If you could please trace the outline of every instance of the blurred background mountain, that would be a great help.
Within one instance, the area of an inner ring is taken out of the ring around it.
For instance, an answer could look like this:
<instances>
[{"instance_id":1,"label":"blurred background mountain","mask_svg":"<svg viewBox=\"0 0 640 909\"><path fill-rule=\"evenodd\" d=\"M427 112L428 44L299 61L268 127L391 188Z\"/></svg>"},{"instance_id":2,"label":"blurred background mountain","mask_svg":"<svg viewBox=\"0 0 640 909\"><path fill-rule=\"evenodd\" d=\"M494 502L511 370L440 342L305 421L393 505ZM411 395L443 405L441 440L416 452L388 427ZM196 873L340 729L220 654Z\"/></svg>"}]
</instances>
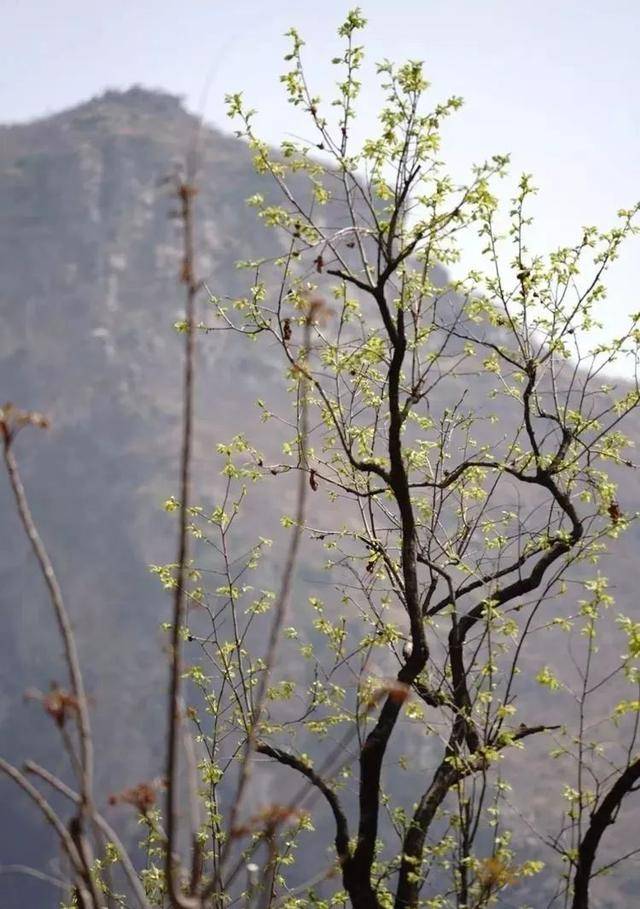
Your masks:
<instances>
[{"instance_id":1,"label":"blurred background mountain","mask_svg":"<svg viewBox=\"0 0 640 909\"><path fill-rule=\"evenodd\" d=\"M19 407L44 410L51 419L51 432L21 437L15 444L34 514L56 565L74 622L93 700L100 762L98 787L103 794L160 772L165 670L159 627L167 612L167 599L147 566L173 560L174 528L160 507L176 489L182 347L172 326L181 313L179 229L170 213L174 205L165 179L175 173L195 139L198 124L173 96L134 88L124 93L109 93L82 106L31 124L0 128L0 396ZM17 763L30 755L62 771L65 763L53 733L35 705L22 700L27 687L46 689L52 680L65 681L61 650L40 578L17 520L7 483L0 481L0 607L3 619L0 670L0 750ZM209 129L200 141L199 268L211 286L239 294L247 277L234 269L237 258L257 256L271 242L243 201L256 187L248 151L237 141ZM269 368L225 336L225 361L211 367L222 344L213 336L202 349L206 372L200 385L199 461L212 463L213 441L226 437L226 416L243 411L257 397ZM1 864L38 860L50 846L39 818L2 780ZM31 882L0 876L0 906L27 906Z\"/></svg>"},{"instance_id":2,"label":"blurred background mountain","mask_svg":"<svg viewBox=\"0 0 640 909\"><path fill-rule=\"evenodd\" d=\"M160 623L168 616L168 601L148 567L174 559L174 526L161 504L176 491L181 369L180 340L172 328L181 311L179 232L166 179L175 172L198 137L198 271L214 292L230 296L245 294L249 275L235 268L235 262L273 252L273 240L244 203L247 197L266 188L253 171L248 150L240 141L197 123L175 96L133 88L125 92L109 92L78 107L26 125L0 127L0 399L48 414L53 427L45 434L26 429L15 444L35 516L56 565L74 623L92 702L99 760L97 782L99 798L161 772L165 679ZM0 478L0 753L19 764L29 756L64 774L65 764L53 726L23 694L31 687L45 690L53 680L65 682L61 650L40 578L17 519L6 480ZM256 348L225 333L208 335L200 343L202 371L198 387L197 466L201 493L209 497L216 483L215 442L256 426L256 398L284 401L283 371L267 345ZM56 855L51 839L37 814L12 784L0 779L0 863L41 866ZM640 536L635 526L617 544L605 572L613 579L620 610L635 613L634 573ZM24 878L0 876L0 905L5 909L56 905L49 886ZM267 504L253 518L267 536L275 533L269 522L281 508L282 489L274 486ZM629 513L640 509L640 481L630 472L625 478L622 505ZM526 788L532 799L546 797L546 781L529 777ZM621 900L632 885L629 875L610 899ZM482 383L468 390L482 408ZM257 427L262 443L268 444L268 429ZM627 431L638 437L638 422Z\"/></svg>"}]
</instances>

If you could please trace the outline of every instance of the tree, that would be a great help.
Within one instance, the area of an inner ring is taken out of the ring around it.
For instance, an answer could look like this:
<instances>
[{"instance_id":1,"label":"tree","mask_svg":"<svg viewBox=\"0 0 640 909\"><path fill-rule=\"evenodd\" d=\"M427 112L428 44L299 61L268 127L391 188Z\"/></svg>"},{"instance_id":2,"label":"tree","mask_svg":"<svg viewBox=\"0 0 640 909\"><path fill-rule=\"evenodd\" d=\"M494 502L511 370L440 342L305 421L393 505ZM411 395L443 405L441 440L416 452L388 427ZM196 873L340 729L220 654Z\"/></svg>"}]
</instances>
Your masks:
<instances>
[{"instance_id":1,"label":"tree","mask_svg":"<svg viewBox=\"0 0 640 909\"><path fill-rule=\"evenodd\" d=\"M184 414L180 493L165 504L180 517L176 564L155 568L172 597L165 812L156 808L157 786L145 782L112 798L135 806L147 827L148 863L140 872L94 800L88 707L62 595L29 511L13 451L17 429L44 419L6 406L1 415L5 460L22 521L39 561L66 646L70 685L40 696L45 709L59 726L77 776L77 791L31 762L23 772L0 763L53 824L67 858L75 906L117 905L111 873L120 866L139 906L220 907L242 896L249 905L480 908L544 868L539 856L519 856L504 812L510 797L504 762L525 794L531 758L524 741L546 741L567 776L561 832L540 837L566 864L556 873L557 901L585 909L601 839L640 777L637 749L640 623L612 612L613 599L599 565L604 549L631 524L606 468L633 468L623 427L640 403L637 374L640 313L621 337L585 351L605 295L604 274L635 227L638 206L619 212L618 225L607 232L585 227L575 243L542 256L529 248L532 178L524 174L505 213L497 186L507 173L508 157L500 155L474 168L470 181L458 186L439 159L442 123L462 105L455 96L425 112L426 83L420 63L377 66L385 98L378 137L351 148L364 50L356 42L365 19L354 9L343 23L335 127L308 85L302 61L303 41L293 29L283 82L290 103L309 117L313 141L285 141L276 154L260 139L240 94L228 96L229 110L253 151L256 171L274 181L281 199L256 194L248 201L279 238L273 260L244 263L253 277L243 300L209 294L215 320L198 322L195 306L202 291L193 252L194 173L175 182L184 232L185 340ZM220 443L225 491L213 508L195 504L190 486L196 329L235 331L281 356L294 406L293 420L261 401L262 419L286 429L282 458L270 459L243 435ZM294 507L281 521L289 536L278 588L254 593L270 540L248 540L247 505L270 482L279 482ZM297 886L289 872L296 848L303 850L314 798L324 801L333 825L333 857L307 860L313 879ZM319 545L339 600L328 604L313 594L304 613L297 568ZM252 811L254 777L272 764L290 795ZM65 794L77 810L65 826L30 776ZM215 552L221 584L208 590L194 545ZM428 739L433 766L415 769L405 754L418 734ZM572 640L572 667L537 664L541 633L553 658ZM635 381L619 390L602 379L623 361L635 367ZM600 633L615 640L616 663L603 665L597 656ZM483 264L464 273L462 257L479 237ZM578 713L558 717L554 697L568 691ZM185 804L190 808L189 842L180 823ZM200 654L197 663L184 664L185 646Z\"/></svg>"}]
</instances>

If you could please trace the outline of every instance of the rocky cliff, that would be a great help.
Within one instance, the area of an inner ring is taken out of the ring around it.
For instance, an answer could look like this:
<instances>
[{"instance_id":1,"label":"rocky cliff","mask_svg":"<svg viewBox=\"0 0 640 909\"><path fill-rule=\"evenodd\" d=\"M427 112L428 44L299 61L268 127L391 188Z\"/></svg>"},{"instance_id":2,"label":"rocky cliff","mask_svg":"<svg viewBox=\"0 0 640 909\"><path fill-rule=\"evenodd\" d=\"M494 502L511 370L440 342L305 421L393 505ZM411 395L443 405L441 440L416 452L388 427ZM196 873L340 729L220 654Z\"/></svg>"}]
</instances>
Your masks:
<instances>
[{"instance_id":1,"label":"rocky cliff","mask_svg":"<svg viewBox=\"0 0 640 909\"><path fill-rule=\"evenodd\" d=\"M244 291L247 277L233 263L272 251L273 238L263 231L243 201L258 189L245 145L209 127L201 130L175 97L136 88L124 93L109 92L81 106L28 125L0 127L0 399L48 413L52 428L46 433L25 432L16 445L34 512L58 570L73 618L93 703L100 768L97 783L100 796L160 772L165 666L159 629L169 605L147 565L173 559L173 526L160 504L176 491L181 347L172 326L180 312L179 239L166 182L198 140L198 268L215 292L232 295ZM28 687L44 688L63 677L60 650L42 586L15 515L7 484L0 476L0 652L0 752L19 764L28 755L64 772L55 732L23 694ZM281 368L226 336L207 336L201 345L202 372L198 390L198 471L202 490L214 482L213 442L250 425L256 397L282 394ZM3 815L0 821L0 864L36 864L56 855L39 818L10 784L0 779ZM609 569L622 607L633 613L638 534L634 529L619 544ZM37 881L0 875L0 905L6 909L51 905L51 891ZM640 481L627 475L623 503L628 513L640 509Z\"/></svg>"}]
</instances>

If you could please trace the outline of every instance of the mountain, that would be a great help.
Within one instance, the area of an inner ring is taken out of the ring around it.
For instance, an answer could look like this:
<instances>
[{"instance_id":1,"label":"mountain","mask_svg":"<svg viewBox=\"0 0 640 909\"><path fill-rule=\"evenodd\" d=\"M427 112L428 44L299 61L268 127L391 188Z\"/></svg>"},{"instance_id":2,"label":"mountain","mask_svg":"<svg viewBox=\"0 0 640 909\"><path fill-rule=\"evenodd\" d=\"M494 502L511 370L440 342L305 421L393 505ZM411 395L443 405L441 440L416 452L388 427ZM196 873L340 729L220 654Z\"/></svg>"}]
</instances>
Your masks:
<instances>
[{"instance_id":1,"label":"mountain","mask_svg":"<svg viewBox=\"0 0 640 909\"><path fill-rule=\"evenodd\" d=\"M125 92L109 92L78 107L29 124L0 127L0 399L48 414L52 426L45 434L26 429L15 444L34 514L56 565L74 623L91 699L100 761L97 788L101 797L161 772L165 666L160 625L168 613L168 600L147 566L173 560L175 525L160 505L176 491L181 369L180 340L172 328L181 311L179 234L166 181L198 142L197 213L198 270L215 293L234 295L246 292L247 273L236 270L235 261L273 253L273 237L263 230L244 199L266 188L253 171L247 146L211 127L202 128L172 95L135 88ZM59 645L42 585L15 513L7 482L0 476L0 612L2 619L0 674L0 753L18 764L29 756L63 774L64 763L53 726L23 694L30 688L46 689L52 680L64 681ZM209 498L218 480L214 442L255 425L256 397L284 400L282 366L224 332L201 340L196 460L200 491ZM1 778L0 864L42 864L43 856L56 857L39 817L12 784ZM620 541L606 571L615 579L620 609L634 612L638 532L635 528ZM52 905L51 889L36 880L0 874L0 905L6 909ZM630 513L640 509L640 481L630 473L625 478L624 507ZM268 526L281 504L275 493L263 514L255 514L255 524ZM264 444L274 444L266 429L257 429Z\"/></svg>"},{"instance_id":2,"label":"mountain","mask_svg":"<svg viewBox=\"0 0 640 909\"><path fill-rule=\"evenodd\" d=\"M181 308L179 235L166 182L190 149L198 123L173 96L134 88L124 93L111 92L73 109L31 124L0 128L0 396L20 407L45 411L52 421L49 433L23 435L15 444L34 514L55 563L75 625L95 716L99 748L108 754L97 786L103 794L158 772L165 673L159 627L167 613L168 601L147 566L173 560L174 524L162 516L160 504L176 490L181 364L180 344L173 327ZM55 736L34 705L22 699L27 688L47 689L51 680L63 681L60 648L36 567L21 533L5 478L0 481L0 581L3 627L0 668L0 751L19 764L28 755L63 766ZM269 241L243 202L255 186L248 150L238 141L209 128L200 139L199 268L211 286L238 294L245 278L234 269L237 258L259 256ZM202 355L207 376L201 387L200 456L206 447L210 459L219 426L212 425L222 409L242 409L264 381L267 368L251 359L241 344L218 370L210 367L222 345L213 337ZM48 834L22 797L1 780L6 815L0 826L1 863L40 861ZM24 906L25 893L44 901L42 887L25 879L0 876L0 906Z\"/></svg>"}]
</instances>

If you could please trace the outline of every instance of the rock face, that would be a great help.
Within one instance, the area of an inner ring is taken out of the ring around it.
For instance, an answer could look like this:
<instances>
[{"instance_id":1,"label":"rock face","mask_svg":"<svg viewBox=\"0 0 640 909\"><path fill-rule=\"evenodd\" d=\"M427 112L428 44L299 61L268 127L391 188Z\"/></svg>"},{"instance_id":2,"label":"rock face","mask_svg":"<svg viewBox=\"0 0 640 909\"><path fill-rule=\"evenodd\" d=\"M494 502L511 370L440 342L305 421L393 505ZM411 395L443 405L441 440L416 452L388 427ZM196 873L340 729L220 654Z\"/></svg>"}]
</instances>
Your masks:
<instances>
[{"instance_id":1,"label":"rock face","mask_svg":"<svg viewBox=\"0 0 640 909\"><path fill-rule=\"evenodd\" d=\"M165 672L159 628L169 604L147 566L172 560L174 529L170 518L161 516L160 504L176 491L181 347L171 328L181 309L179 237L166 182L197 140L199 272L215 292L232 295L246 290L246 273L237 273L233 263L273 251L273 243L243 201L259 189L244 144L209 128L201 130L175 97L136 88L124 93L110 92L77 108L31 124L0 128L0 399L47 413L53 426L46 434L27 429L15 445L37 521L54 559L73 618L91 696L100 764L97 787L101 797L160 772ZM6 481L0 475L0 753L18 764L29 756L64 774L65 767L53 726L22 696L30 686L45 690L53 679L64 683L60 649L42 586L16 517ZM280 368L265 359L256 360L249 346L222 335L208 337L202 348L203 371L198 391L198 468L202 484L213 482L210 456L214 440L228 436L225 415L234 414L233 432L252 424L253 401L267 389L279 396ZM39 817L12 785L1 779L0 864L41 864L56 853ZM620 542L608 573L615 579L621 609L633 614L635 553L640 539L635 529ZM50 888L30 879L0 875L0 904L4 909L57 904ZM640 508L640 483L626 476L623 505L628 513Z\"/></svg>"},{"instance_id":2,"label":"rock face","mask_svg":"<svg viewBox=\"0 0 640 909\"><path fill-rule=\"evenodd\" d=\"M0 128L0 397L21 407L46 411L53 427L48 433L24 435L15 443L34 513L55 562L73 618L93 700L99 751L109 753L97 782L102 793L160 770L159 733L165 672L158 629L168 603L147 565L172 560L173 522L162 519L158 505L175 491L181 348L172 326L181 311L179 229L169 215L173 204L164 181L184 159L196 136L197 124L174 96L134 89L122 94L110 92L77 108L33 124ZM0 737L2 753L19 764L29 754L63 771L58 744L35 705L22 701L27 687L46 689L52 680L64 681L59 645L40 581L17 520L5 478L0 481L0 597L3 620L0 667ZM246 279L233 267L237 258L257 256L268 241L243 201L256 187L247 149L238 141L208 129L199 138L199 268L209 284L233 295ZM243 344L214 369L219 343L213 337L203 352L205 370L198 407L209 424L221 401L226 409L256 397L268 367L251 361ZM40 862L48 843L41 821L3 779L0 783L5 814L0 826L0 862ZM0 876L0 906L47 905L52 891L23 878ZM223 429L211 426L203 445Z\"/></svg>"}]
</instances>

